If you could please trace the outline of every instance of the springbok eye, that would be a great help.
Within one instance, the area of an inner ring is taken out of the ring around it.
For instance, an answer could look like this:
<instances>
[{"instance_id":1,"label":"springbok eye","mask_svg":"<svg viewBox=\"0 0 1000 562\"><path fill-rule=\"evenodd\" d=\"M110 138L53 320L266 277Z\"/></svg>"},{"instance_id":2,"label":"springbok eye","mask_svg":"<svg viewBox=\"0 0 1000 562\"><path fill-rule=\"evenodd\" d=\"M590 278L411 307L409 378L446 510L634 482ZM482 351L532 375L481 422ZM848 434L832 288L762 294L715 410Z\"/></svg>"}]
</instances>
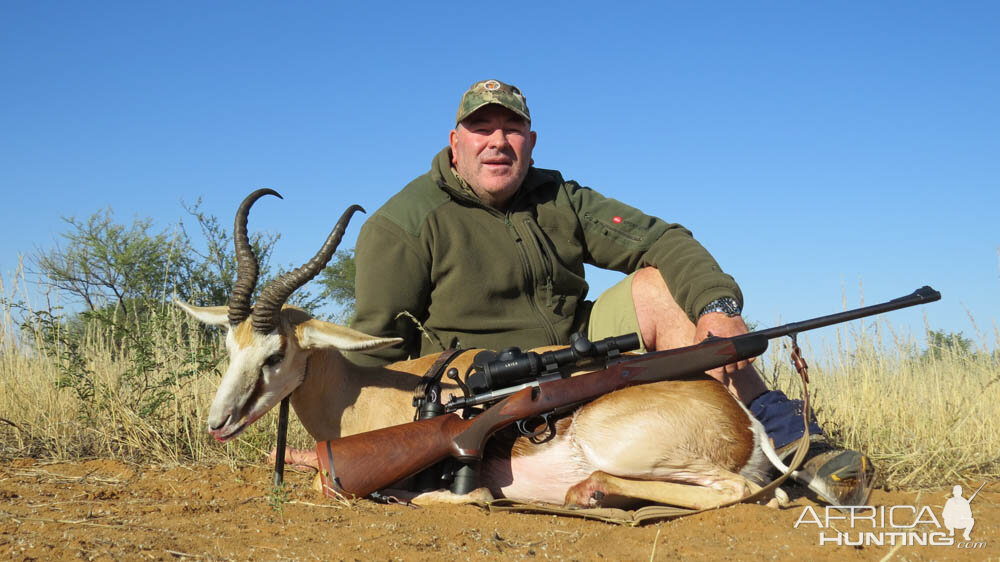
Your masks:
<instances>
[{"instance_id":1,"label":"springbok eye","mask_svg":"<svg viewBox=\"0 0 1000 562\"><path fill-rule=\"evenodd\" d=\"M268 357L264 362L264 366L272 367L280 363L284 359L284 355L280 353L276 353Z\"/></svg>"}]
</instances>

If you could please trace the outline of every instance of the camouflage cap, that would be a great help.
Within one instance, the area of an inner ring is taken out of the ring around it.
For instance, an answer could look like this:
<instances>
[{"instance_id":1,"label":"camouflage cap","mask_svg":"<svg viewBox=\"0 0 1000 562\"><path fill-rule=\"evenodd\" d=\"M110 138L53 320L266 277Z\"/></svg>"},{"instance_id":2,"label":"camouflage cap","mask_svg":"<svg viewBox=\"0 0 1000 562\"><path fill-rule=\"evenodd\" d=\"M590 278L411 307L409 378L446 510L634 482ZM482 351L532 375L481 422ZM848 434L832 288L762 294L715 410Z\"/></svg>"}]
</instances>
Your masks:
<instances>
[{"instance_id":1,"label":"camouflage cap","mask_svg":"<svg viewBox=\"0 0 1000 562\"><path fill-rule=\"evenodd\" d=\"M530 122L531 120L525 97L517 87L492 79L475 82L463 95L457 112L456 125L480 108L490 104L497 104L510 110Z\"/></svg>"}]
</instances>

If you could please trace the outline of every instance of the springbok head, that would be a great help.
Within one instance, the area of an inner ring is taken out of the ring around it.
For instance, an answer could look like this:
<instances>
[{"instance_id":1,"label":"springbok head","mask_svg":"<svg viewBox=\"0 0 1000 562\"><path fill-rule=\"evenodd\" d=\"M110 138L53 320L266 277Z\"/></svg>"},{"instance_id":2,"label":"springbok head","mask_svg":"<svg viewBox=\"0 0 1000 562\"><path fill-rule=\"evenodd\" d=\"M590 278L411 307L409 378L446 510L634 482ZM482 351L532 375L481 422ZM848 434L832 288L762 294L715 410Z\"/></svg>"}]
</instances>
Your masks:
<instances>
[{"instance_id":1,"label":"springbok head","mask_svg":"<svg viewBox=\"0 0 1000 562\"><path fill-rule=\"evenodd\" d=\"M221 442L233 439L299 386L306 376L306 359L312 350L335 348L342 351L356 351L376 349L400 343L401 338L378 338L313 318L304 311L284 304L291 294L318 274L332 257L354 212L363 209L355 204L345 211L316 255L304 265L275 279L263 288L255 306L251 306L251 297L257 283L259 266L250 244L247 231L247 219L251 206L264 195L282 196L275 191L267 188L254 191L239 206L235 219L234 238L237 261L237 278L227 306L197 307L177 300L173 301L198 321L212 325L228 325L226 344L229 357L229 364L209 410L208 427L210 434Z\"/></svg>"}]
</instances>

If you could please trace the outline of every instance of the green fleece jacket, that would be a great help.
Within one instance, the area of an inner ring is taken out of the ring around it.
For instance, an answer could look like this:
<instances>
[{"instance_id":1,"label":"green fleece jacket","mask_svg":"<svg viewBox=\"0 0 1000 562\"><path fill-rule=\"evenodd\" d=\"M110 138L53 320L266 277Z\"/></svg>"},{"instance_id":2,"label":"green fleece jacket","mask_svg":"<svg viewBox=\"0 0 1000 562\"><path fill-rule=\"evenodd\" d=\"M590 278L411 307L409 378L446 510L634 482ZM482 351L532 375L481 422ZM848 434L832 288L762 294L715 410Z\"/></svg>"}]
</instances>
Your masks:
<instances>
[{"instance_id":1,"label":"green fleece jacket","mask_svg":"<svg viewBox=\"0 0 1000 562\"><path fill-rule=\"evenodd\" d=\"M452 171L449 147L436 154L430 171L412 181L368 219L362 228L356 246L356 317L351 327L371 335L404 337L404 345L373 352L347 354L356 364L375 365L433 353L454 346L499 349L510 346L525 348L567 343L570 335L586 326L590 308L583 264L629 273L646 266L657 266L678 303L694 322L699 311L716 298L727 296L743 303L739 287L684 227L663 221L571 181L564 180L558 171L532 168L505 212L483 204Z\"/></svg>"}]
</instances>

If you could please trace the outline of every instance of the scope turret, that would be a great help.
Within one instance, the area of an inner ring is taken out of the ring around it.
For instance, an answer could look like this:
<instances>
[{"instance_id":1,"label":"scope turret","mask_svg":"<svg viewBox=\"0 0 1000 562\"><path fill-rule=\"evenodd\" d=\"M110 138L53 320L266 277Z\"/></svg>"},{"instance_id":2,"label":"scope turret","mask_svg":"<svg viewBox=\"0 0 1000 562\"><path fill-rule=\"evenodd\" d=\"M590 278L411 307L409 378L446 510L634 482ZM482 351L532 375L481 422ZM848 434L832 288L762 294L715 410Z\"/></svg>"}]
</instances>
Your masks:
<instances>
[{"instance_id":1,"label":"scope turret","mask_svg":"<svg viewBox=\"0 0 1000 562\"><path fill-rule=\"evenodd\" d=\"M533 380L547 372L556 372L565 367L614 357L621 353L639 349L639 337L635 333L606 338L597 342L591 342L581 334L574 334L571 345L567 347L543 353L525 352L516 347L505 348L498 353L491 351L481 351L474 359L475 370L468 378L466 382L471 392L476 394L513 386Z\"/></svg>"}]
</instances>

